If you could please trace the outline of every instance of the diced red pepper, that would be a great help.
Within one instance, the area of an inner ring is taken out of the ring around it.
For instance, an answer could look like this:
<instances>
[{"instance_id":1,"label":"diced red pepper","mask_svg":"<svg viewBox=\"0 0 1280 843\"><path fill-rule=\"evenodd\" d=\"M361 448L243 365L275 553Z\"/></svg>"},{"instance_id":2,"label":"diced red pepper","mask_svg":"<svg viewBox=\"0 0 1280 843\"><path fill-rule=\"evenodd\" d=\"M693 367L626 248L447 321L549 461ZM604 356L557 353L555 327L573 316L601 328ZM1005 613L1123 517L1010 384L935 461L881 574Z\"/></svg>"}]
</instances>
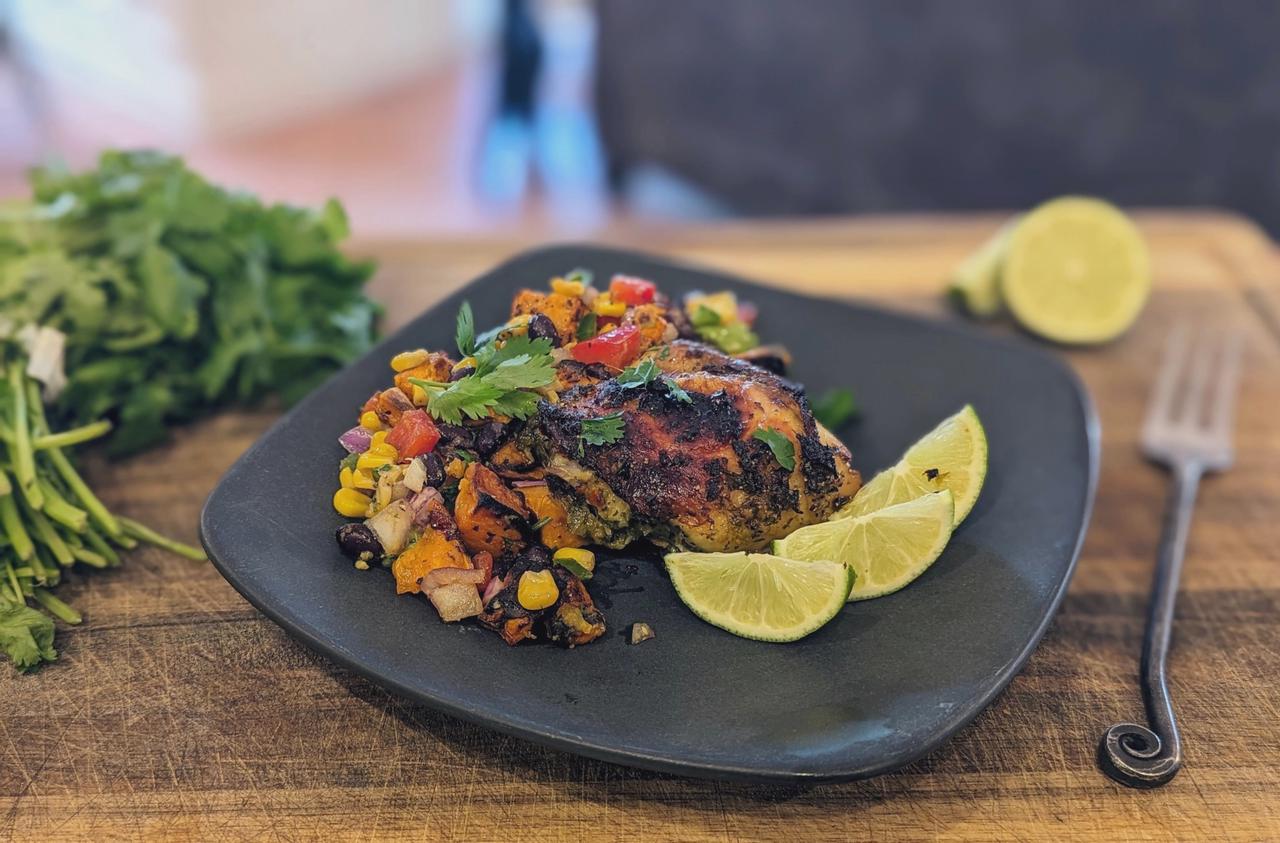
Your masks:
<instances>
[{"instance_id":1,"label":"diced red pepper","mask_svg":"<svg viewBox=\"0 0 1280 843\"><path fill-rule=\"evenodd\" d=\"M440 432L426 411L419 409L413 409L403 413L399 421L386 436L386 443L395 447L400 459L409 459L429 452L434 449L440 438Z\"/></svg>"},{"instance_id":2,"label":"diced red pepper","mask_svg":"<svg viewBox=\"0 0 1280 843\"><path fill-rule=\"evenodd\" d=\"M609 292L614 301L620 301L630 306L649 303L653 301L656 293L656 285L652 282L636 277L618 274L613 276L610 283Z\"/></svg>"},{"instance_id":3,"label":"diced red pepper","mask_svg":"<svg viewBox=\"0 0 1280 843\"><path fill-rule=\"evenodd\" d=\"M613 329L592 339L577 343L570 351L574 359L583 363L601 363L612 368L623 369L638 355L642 338L639 330L635 325L625 324Z\"/></svg>"}]
</instances>

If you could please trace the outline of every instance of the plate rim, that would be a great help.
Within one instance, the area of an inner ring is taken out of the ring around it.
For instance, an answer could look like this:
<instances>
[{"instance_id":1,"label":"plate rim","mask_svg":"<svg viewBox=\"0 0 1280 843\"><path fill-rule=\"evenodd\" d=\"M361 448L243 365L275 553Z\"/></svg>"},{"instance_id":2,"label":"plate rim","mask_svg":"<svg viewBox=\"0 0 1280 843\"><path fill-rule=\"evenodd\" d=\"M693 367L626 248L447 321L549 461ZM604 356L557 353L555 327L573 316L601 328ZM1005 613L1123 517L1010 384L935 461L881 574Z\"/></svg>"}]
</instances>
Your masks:
<instances>
[{"instance_id":1,"label":"plate rim","mask_svg":"<svg viewBox=\"0 0 1280 843\"><path fill-rule=\"evenodd\" d=\"M293 639L327 659L408 700L483 727L526 740L548 748L600 761L681 776L753 783L830 783L875 777L899 769L932 754L989 707L1023 669L1057 615L1075 572L1092 517L1099 475L1101 424L1089 392L1074 368L1045 349L1008 337L992 336L972 326L898 312L860 299L811 295L678 258L613 246L574 241L544 244L510 256L414 316L409 323L380 340L369 351L334 374L274 422L228 468L203 503L198 524L199 539L216 571L246 600ZM1079 526L1066 569L1041 621L1017 656L1004 664L983 696L948 719L930 740L877 759L874 763L811 772L685 759L669 754L653 753L576 738L499 714L474 713L451 699L429 693L366 666L309 623L298 618L288 618L256 589L253 577L241 577L220 558L210 537L212 505L229 477L244 470L275 432L293 417L302 414L332 380L369 357L385 352L405 327L430 312L460 304L468 295L521 263L560 252L606 254L616 258L642 261L729 280L735 284L812 301L834 303L885 318L1036 356L1063 375L1079 407L1088 458L1085 498Z\"/></svg>"}]
</instances>

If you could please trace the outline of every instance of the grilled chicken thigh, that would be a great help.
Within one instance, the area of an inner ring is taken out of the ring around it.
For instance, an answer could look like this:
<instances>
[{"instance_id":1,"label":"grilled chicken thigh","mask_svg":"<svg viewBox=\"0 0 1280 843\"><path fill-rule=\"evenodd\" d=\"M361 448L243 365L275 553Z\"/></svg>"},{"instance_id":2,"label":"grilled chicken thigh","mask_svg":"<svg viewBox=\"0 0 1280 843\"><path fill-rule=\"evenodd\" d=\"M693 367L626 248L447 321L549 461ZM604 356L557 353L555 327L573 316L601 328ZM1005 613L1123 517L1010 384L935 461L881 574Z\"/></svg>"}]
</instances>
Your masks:
<instances>
[{"instance_id":1,"label":"grilled chicken thigh","mask_svg":"<svg viewBox=\"0 0 1280 843\"><path fill-rule=\"evenodd\" d=\"M612 379L585 378L560 395L560 403L544 402L527 432L529 445L540 454L552 489L570 511L570 528L595 542L617 548L642 537L663 546L708 551L756 550L802 526L826 520L859 489L860 480L845 446L815 421L801 387L751 363L729 357L701 343L680 340L647 354L664 375L644 386L627 388ZM621 412L625 432L619 440L603 445L586 444L581 437L582 421ZM795 468L789 469L754 432L765 429L779 432L791 443ZM689 401L681 401L671 382L687 393Z\"/></svg>"}]
</instances>

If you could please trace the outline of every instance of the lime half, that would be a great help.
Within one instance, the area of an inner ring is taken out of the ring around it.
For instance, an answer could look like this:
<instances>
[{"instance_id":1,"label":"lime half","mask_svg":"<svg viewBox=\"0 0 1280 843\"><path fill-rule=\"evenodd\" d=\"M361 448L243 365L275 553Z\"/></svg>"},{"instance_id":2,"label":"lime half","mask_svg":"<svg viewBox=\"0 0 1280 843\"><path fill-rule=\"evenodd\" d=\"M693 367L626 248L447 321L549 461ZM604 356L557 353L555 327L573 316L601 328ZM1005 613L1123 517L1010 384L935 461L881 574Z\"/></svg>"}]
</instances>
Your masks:
<instances>
[{"instance_id":1,"label":"lime half","mask_svg":"<svg viewBox=\"0 0 1280 843\"><path fill-rule=\"evenodd\" d=\"M1001 309L1000 275L1004 259L1016 223L1016 219L1005 225L985 243L958 266L948 284L948 292L962 303L968 313L983 318L995 316Z\"/></svg>"},{"instance_id":2,"label":"lime half","mask_svg":"<svg viewBox=\"0 0 1280 843\"><path fill-rule=\"evenodd\" d=\"M844 605L853 581L853 572L840 563L829 561L815 563L791 560L760 553L709 553L677 552L665 555L666 567L679 597L693 612L705 621L741 637L773 642L794 641L812 633L833 618Z\"/></svg>"},{"instance_id":3,"label":"lime half","mask_svg":"<svg viewBox=\"0 0 1280 843\"><path fill-rule=\"evenodd\" d=\"M944 490L855 517L838 519L802 528L773 544L773 553L791 559L812 561L825 560L840 562L856 573L849 600L871 599L899 590L919 577L940 556L953 531L954 508L951 492Z\"/></svg>"},{"instance_id":4,"label":"lime half","mask_svg":"<svg viewBox=\"0 0 1280 843\"><path fill-rule=\"evenodd\" d=\"M942 422L908 449L898 463L874 476L835 517L855 517L945 489L950 491L954 499L954 523L958 526L973 508L985 480L988 456L988 445L983 427L972 406L966 405L962 410Z\"/></svg>"},{"instance_id":5,"label":"lime half","mask_svg":"<svg viewBox=\"0 0 1280 843\"><path fill-rule=\"evenodd\" d=\"M1063 343L1100 343L1117 337L1133 323L1145 303L1150 289L1150 266L1146 246L1135 225L1123 212L1105 201L1084 197L1065 197L1045 203L1026 215L1011 234L1001 274L1001 286L1006 306L1021 325L1040 336Z\"/></svg>"}]
</instances>

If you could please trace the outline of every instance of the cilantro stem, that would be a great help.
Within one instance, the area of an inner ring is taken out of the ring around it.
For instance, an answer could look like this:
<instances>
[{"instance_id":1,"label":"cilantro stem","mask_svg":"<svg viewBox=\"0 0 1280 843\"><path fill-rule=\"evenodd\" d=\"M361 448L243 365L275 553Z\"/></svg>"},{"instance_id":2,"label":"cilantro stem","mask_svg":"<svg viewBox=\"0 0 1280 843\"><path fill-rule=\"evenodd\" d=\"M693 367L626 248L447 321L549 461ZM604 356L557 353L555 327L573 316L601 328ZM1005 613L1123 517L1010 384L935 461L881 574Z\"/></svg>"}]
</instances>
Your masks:
<instances>
[{"instance_id":1,"label":"cilantro stem","mask_svg":"<svg viewBox=\"0 0 1280 843\"><path fill-rule=\"evenodd\" d=\"M35 588L32 596L49 612L66 623L74 625L81 623L83 618L76 610L55 596L45 588Z\"/></svg>"},{"instance_id":2,"label":"cilantro stem","mask_svg":"<svg viewBox=\"0 0 1280 843\"><path fill-rule=\"evenodd\" d=\"M140 523L128 518L121 516L119 522L127 534L140 540L168 550L176 554L195 561L205 561L207 557L203 550L174 540L160 534Z\"/></svg>"},{"instance_id":3,"label":"cilantro stem","mask_svg":"<svg viewBox=\"0 0 1280 843\"><path fill-rule=\"evenodd\" d=\"M76 560L82 562L95 568L102 569L106 568L110 566L110 562L102 555L82 547L75 547L70 550Z\"/></svg>"},{"instance_id":4,"label":"cilantro stem","mask_svg":"<svg viewBox=\"0 0 1280 843\"><path fill-rule=\"evenodd\" d=\"M58 564L65 566L73 564L75 558L71 549L59 534L45 514L35 510L28 510L25 514L35 533L35 538L51 552Z\"/></svg>"},{"instance_id":5,"label":"cilantro stem","mask_svg":"<svg viewBox=\"0 0 1280 843\"><path fill-rule=\"evenodd\" d=\"M52 448L45 452L57 472L69 488L84 506L91 518L109 535L114 537L120 536L123 532L120 522L106 508L88 487L62 451L57 448Z\"/></svg>"},{"instance_id":6,"label":"cilantro stem","mask_svg":"<svg viewBox=\"0 0 1280 843\"><path fill-rule=\"evenodd\" d=\"M121 564L121 559L117 552L100 536L96 530L91 527L82 534L85 540L95 551L106 559L110 565L115 566Z\"/></svg>"},{"instance_id":7,"label":"cilantro stem","mask_svg":"<svg viewBox=\"0 0 1280 843\"><path fill-rule=\"evenodd\" d=\"M57 433L38 435L32 439L32 447L36 451L70 446L93 440L106 434L112 429L112 423L106 419L97 422Z\"/></svg>"},{"instance_id":8,"label":"cilantro stem","mask_svg":"<svg viewBox=\"0 0 1280 843\"><path fill-rule=\"evenodd\" d=\"M0 496L0 525L3 526L11 547L20 561L29 561L34 553L34 545L19 516L17 504L13 495Z\"/></svg>"},{"instance_id":9,"label":"cilantro stem","mask_svg":"<svg viewBox=\"0 0 1280 843\"><path fill-rule=\"evenodd\" d=\"M39 486L45 500L43 511L50 518L77 533L81 532L86 528L88 521L88 515L85 510L76 507L69 503L48 480L40 477Z\"/></svg>"},{"instance_id":10,"label":"cilantro stem","mask_svg":"<svg viewBox=\"0 0 1280 843\"><path fill-rule=\"evenodd\" d=\"M13 402L13 440L8 446L15 476L19 486L34 508L41 509L43 502L37 483L34 454L31 444L26 393L23 366L20 361L11 362L8 368L8 379Z\"/></svg>"}]
</instances>

